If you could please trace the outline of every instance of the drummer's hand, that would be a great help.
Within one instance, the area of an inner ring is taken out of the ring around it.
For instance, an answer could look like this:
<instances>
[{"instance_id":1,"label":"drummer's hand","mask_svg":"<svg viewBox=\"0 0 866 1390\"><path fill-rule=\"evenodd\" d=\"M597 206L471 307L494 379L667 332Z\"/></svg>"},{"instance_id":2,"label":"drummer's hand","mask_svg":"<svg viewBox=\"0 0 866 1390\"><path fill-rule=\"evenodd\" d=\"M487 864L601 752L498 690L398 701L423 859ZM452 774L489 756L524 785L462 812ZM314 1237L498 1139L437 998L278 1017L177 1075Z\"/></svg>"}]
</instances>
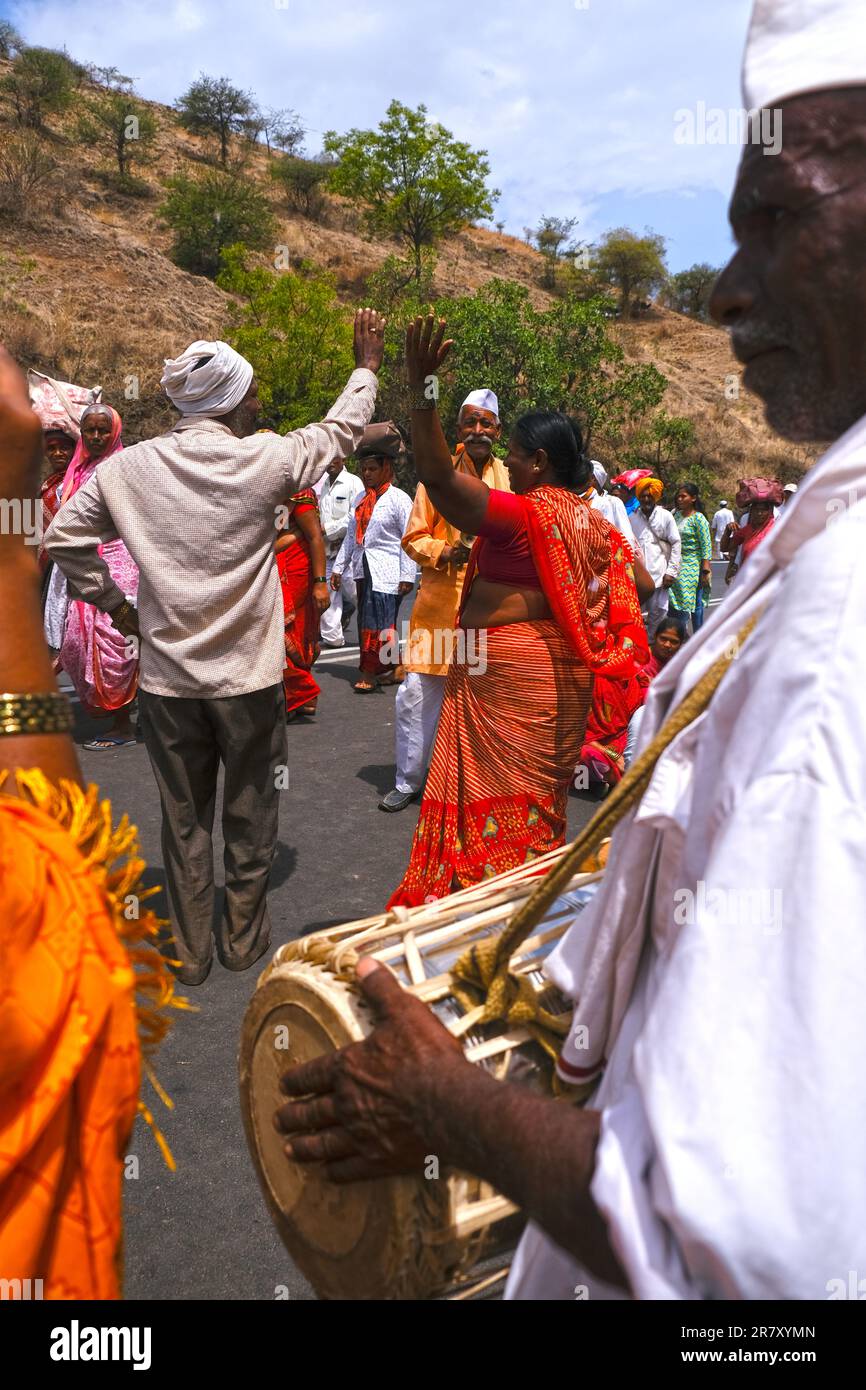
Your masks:
<instances>
[{"instance_id":1,"label":"drummer's hand","mask_svg":"<svg viewBox=\"0 0 866 1390\"><path fill-rule=\"evenodd\" d=\"M357 972L362 991L378 1019L375 1029L368 1039L315 1059L282 1075L281 1090L294 1100L275 1111L275 1126L291 1138L285 1152L294 1162L323 1162L325 1175L336 1183L401 1174L423 1174L430 1143L423 1116L422 1079L430 1068L467 1067L460 1044L425 1005L404 990L386 968L368 959L360 960Z\"/></svg>"}]
</instances>

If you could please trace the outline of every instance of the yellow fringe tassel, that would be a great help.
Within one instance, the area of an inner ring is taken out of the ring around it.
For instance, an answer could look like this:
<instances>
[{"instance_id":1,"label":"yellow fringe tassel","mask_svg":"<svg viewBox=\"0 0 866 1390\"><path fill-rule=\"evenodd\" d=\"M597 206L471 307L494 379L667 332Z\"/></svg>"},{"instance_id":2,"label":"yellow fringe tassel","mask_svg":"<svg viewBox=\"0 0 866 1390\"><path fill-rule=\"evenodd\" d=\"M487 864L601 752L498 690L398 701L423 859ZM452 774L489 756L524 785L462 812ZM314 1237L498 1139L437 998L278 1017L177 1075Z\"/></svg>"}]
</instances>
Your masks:
<instances>
[{"instance_id":1,"label":"yellow fringe tassel","mask_svg":"<svg viewBox=\"0 0 866 1390\"><path fill-rule=\"evenodd\" d=\"M143 1071L160 1100L170 1110L175 1106L157 1079L150 1060L172 1027L168 1009L196 1010L189 1000L175 993L176 981L157 945L161 933L171 925L149 909L138 913L138 906L161 889L144 887L143 876L147 864L138 854L138 832L125 813L114 827L110 800L100 800L97 786L90 784L86 789L68 780L54 784L37 768L15 772L19 793L66 830L106 899L119 938L125 948L135 976L135 1005ZM168 1145L144 1099L138 1099L138 1112L150 1129L169 1170L176 1171L176 1165ZM135 899L137 916L127 917L128 900ZM0 792L7 777L0 772Z\"/></svg>"}]
</instances>

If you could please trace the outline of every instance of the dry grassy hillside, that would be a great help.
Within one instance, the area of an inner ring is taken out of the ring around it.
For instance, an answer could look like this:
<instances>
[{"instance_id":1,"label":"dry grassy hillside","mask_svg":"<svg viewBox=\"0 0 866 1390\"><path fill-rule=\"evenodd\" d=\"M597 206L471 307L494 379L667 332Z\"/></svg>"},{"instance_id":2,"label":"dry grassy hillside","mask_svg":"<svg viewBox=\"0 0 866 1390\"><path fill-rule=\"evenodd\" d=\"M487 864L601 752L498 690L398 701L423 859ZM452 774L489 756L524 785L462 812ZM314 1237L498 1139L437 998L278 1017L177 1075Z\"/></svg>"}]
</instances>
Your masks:
<instances>
[{"instance_id":1,"label":"dry grassy hillside","mask_svg":"<svg viewBox=\"0 0 866 1390\"><path fill-rule=\"evenodd\" d=\"M0 219L0 335L21 363L88 385L98 381L124 414L129 442L168 423L172 413L159 399L158 383L163 357L176 354L191 338L219 336L226 322L229 297L208 280L182 271L167 258L170 236L157 217L165 177L200 166L213 152L204 141L183 131L170 107L151 105L159 127L155 161L137 170L149 186L149 196L131 197L113 192L99 175L106 166L105 155L72 140L74 113L52 122L45 142L58 166L45 192ZM814 455L782 445L764 425L758 400L742 392L738 400L725 399L725 378L738 369L723 332L662 309L652 309L646 318L614 329L630 359L655 363L670 381L663 408L694 420L697 432L697 455L725 487L745 472L773 471L786 478L798 476ZM286 211L278 187L267 176L267 151L246 145L246 171L269 197L280 225L280 239L297 258L307 258L331 271L346 302L356 301L369 274L396 248L365 236L358 210L335 198L328 201L323 217L316 221ZM540 285L542 258L522 241L480 228L469 228L440 247L435 289L449 295L471 293L494 276L526 284L539 308L551 301ZM614 443L600 439L594 451L607 465L615 465ZM0 142L14 135L9 112L0 103ZM139 378L139 400L127 397L132 376Z\"/></svg>"}]
</instances>

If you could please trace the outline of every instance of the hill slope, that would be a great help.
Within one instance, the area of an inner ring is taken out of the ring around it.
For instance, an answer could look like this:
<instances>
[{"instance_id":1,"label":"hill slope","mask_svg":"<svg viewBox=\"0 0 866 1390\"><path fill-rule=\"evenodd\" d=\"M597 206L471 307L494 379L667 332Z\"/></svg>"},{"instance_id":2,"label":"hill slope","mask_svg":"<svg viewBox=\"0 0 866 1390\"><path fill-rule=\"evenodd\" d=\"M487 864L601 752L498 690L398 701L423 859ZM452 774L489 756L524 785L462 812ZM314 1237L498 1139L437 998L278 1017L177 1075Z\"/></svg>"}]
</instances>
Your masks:
<instances>
[{"instance_id":1,"label":"hill slope","mask_svg":"<svg viewBox=\"0 0 866 1390\"><path fill-rule=\"evenodd\" d=\"M151 103L159 128L155 161L142 171L151 189L147 198L112 193L99 174L106 166L103 152L82 147L71 138L73 116L52 125L47 144L59 166L47 191L0 220L0 334L18 360L66 379L101 384L124 415L128 441L165 427L173 416L160 397L158 382L164 357L175 355L190 339L220 336L225 329L231 298L207 279L181 271L167 256L171 237L156 215L165 177L201 166L211 153L204 141L182 130L172 109ZM759 401L741 390L738 400L726 399L725 381L739 370L723 331L655 307L646 318L612 328L630 360L655 363L669 381L663 409L695 422L698 455L725 490L742 473L770 472L796 479L815 454L785 445L765 427ZM291 257L308 259L331 271L346 302L357 302L367 278L396 247L365 237L358 209L331 198L320 222L287 211L267 170L269 156L262 146L247 147L245 170L270 200ZM495 276L525 284L538 308L553 301L540 285L543 262L539 254L517 239L472 226L440 248L434 288L443 295L469 294ZM612 446L601 438L594 450L607 466L617 465ZM13 135L9 113L0 102L0 141Z\"/></svg>"}]
</instances>

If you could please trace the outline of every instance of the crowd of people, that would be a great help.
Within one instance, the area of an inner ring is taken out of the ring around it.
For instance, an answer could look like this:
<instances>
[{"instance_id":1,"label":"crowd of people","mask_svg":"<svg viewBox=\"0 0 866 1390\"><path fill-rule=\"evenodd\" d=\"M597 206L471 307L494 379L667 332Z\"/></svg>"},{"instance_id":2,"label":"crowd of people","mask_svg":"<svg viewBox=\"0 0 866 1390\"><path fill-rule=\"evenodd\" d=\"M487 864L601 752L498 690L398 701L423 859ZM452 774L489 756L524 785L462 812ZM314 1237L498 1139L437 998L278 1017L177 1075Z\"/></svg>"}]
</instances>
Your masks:
<instances>
[{"instance_id":1,"label":"crowd of people","mask_svg":"<svg viewBox=\"0 0 866 1390\"><path fill-rule=\"evenodd\" d=\"M361 960L356 976L377 1023L366 1041L286 1071L276 1124L295 1163L318 1163L335 1182L415 1173L423 1153L484 1179L522 1208L529 1221L511 1270L508 1297L572 1299L578 1285L600 1298L822 1298L832 1279L864 1265L863 1132L854 1098L864 1040L863 856L859 826L866 787L866 744L851 697L864 667L859 589L866 437L861 305L866 73L846 35L857 18L853 0L798 7L756 0L745 66L745 106L784 109L785 151L768 161L758 140L745 145L730 211L737 249L713 290L712 315L725 327L774 428L793 441L824 439L831 447L800 488L753 477L708 521L695 483L674 484L671 511L651 469L629 469L611 479L586 455L578 423L556 410L532 409L504 425L489 381L463 401L452 446L427 385L458 347L432 315L413 320L404 337L412 437L373 419L386 323L370 308L355 314L353 374L324 419L284 435L262 428L254 367L224 342L197 341L165 365L162 383L180 418L166 435L122 448L120 415L100 399L45 435L47 530L39 563L18 535L0 534L0 604L17 619L0 627L0 852L4 986L0 998L0 1276L43 1278L48 1298L117 1295L122 1147L135 1111L139 1060L135 990L170 1003L175 981L201 986L214 963L243 972L270 948L268 889L289 720L313 716L321 695L313 671L319 644L342 645L347 602L358 607L360 694L397 684L396 784L381 805L393 813L422 796L410 861L389 902L397 912L483 881L564 843L567 790L579 769L607 791L622 780L634 750L649 767L640 797L614 793L619 817L599 890L544 965L575 1010L556 1065L562 1086L592 1086L586 1106L565 1105L470 1065L452 1034L380 964ZM86 708L111 713L115 725L93 750L128 742L132 699L161 800L163 859L174 935L170 978L151 917L123 926L123 895L141 876L130 830L80 784L69 709L52 680L64 669ZM5 497L33 496L44 439L18 370L0 351L0 489ZM215 927L213 836L219 764L224 766L225 905ZM713 543L729 561L730 591L705 623ZM398 616L422 568L406 651L399 651ZM420 483L414 501L393 480L408 448ZM447 630L455 643L444 661L434 639ZM484 660L462 639L484 635Z\"/></svg>"}]
</instances>

